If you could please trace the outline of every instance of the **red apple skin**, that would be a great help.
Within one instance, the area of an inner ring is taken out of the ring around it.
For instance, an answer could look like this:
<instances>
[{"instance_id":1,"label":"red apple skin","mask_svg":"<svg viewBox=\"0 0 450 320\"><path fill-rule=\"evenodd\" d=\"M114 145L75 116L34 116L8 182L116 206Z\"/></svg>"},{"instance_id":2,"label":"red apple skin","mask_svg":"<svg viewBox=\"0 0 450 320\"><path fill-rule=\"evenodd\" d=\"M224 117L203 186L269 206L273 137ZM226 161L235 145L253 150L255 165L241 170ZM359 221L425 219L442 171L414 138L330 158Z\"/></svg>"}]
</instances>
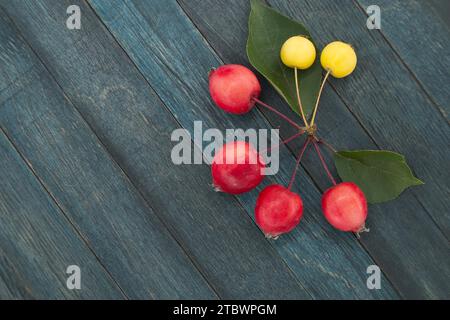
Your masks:
<instances>
[{"instance_id":1,"label":"red apple skin","mask_svg":"<svg viewBox=\"0 0 450 320\"><path fill-rule=\"evenodd\" d=\"M303 201L299 195L280 185L277 184L268 186L259 194L255 209L255 213L256 223L268 238L276 238L280 235L289 232L299 224L303 214Z\"/></svg>"},{"instance_id":2,"label":"red apple skin","mask_svg":"<svg viewBox=\"0 0 450 320\"><path fill-rule=\"evenodd\" d=\"M216 190L232 194L239 194L247 192L253 189L262 182L264 176L265 164L260 156L253 146L246 142L242 141L235 141L226 144L217 152L212 162L211 168L213 181Z\"/></svg>"},{"instance_id":3,"label":"red apple skin","mask_svg":"<svg viewBox=\"0 0 450 320\"><path fill-rule=\"evenodd\" d=\"M236 114L243 114L249 112L255 104L254 100L251 98L258 98L261 91L261 87L257 78L253 72L242 65L230 64L228 65L224 65L210 72L209 79L209 89L212 99L219 108L229 113Z\"/></svg>"},{"instance_id":4,"label":"red apple skin","mask_svg":"<svg viewBox=\"0 0 450 320\"><path fill-rule=\"evenodd\" d=\"M359 232L365 228L365 223L367 216L367 203L366 198L362 190L353 182L343 182L328 189L322 196L322 209L326 219L332 226L339 230L344 231Z\"/></svg>"}]
</instances>

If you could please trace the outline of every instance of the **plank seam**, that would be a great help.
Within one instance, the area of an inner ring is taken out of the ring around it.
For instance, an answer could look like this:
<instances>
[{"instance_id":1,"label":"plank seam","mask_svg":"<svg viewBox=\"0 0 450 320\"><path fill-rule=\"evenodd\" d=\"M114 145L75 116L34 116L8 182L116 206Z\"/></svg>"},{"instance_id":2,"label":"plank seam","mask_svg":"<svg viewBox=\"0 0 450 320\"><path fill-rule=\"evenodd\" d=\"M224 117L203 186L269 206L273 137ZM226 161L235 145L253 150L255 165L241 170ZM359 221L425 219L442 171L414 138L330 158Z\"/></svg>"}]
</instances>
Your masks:
<instances>
[{"instance_id":1,"label":"plank seam","mask_svg":"<svg viewBox=\"0 0 450 320\"><path fill-rule=\"evenodd\" d=\"M450 119L448 119L446 112L434 99L419 79L414 72L409 66L402 58L399 52L395 48L393 44L388 40L387 36L383 33L381 29L378 29L378 31L384 40L397 57L401 62L402 64L410 74L414 81L416 82L427 98L437 110L448 124L450 124ZM368 15L363 6L356 0L352 0L355 4L364 14L364 15L368 17Z\"/></svg>"},{"instance_id":2,"label":"plank seam","mask_svg":"<svg viewBox=\"0 0 450 320\"><path fill-rule=\"evenodd\" d=\"M28 168L41 186L49 196L55 204L72 227L80 239L86 246L88 250L92 253L94 257L98 262L101 267L105 270L106 274L110 277L111 281L115 284L121 293L125 297L123 298L130 299L123 290L109 271L101 261L87 240L77 228L72 220L68 216L62 208L56 199L51 193L37 174L30 163L27 158L23 155L7 133L1 125L0 130L4 135L15 150L21 158L25 163ZM46 71L47 69L43 63L34 50L25 38L17 25L9 14L5 10L4 13L9 19L13 25L22 41L26 44L36 57L37 57L44 67ZM30 69L38 67L34 65Z\"/></svg>"},{"instance_id":3,"label":"plank seam","mask_svg":"<svg viewBox=\"0 0 450 320\"><path fill-rule=\"evenodd\" d=\"M106 274L110 279L112 283L116 285L120 293L128 300L129 298L105 266L91 247L89 243L78 229L75 224L65 212L62 207L46 186L45 184L37 174L28 160L19 150L8 134L3 127L0 127L0 130L17 153L35 178L36 178L39 184L48 195L55 204L64 217L80 239L84 243L87 248L92 254Z\"/></svg>"},{"instance_id":4,"label":"plank seam","mask_svg":"<svg viewBox=\"0 0 450 320\"><path fill-rule=\"evenodd\" d=\"M357 115L353 113L350 107L336 89L331 83L329 83L341 101L353 116L356 120L367 133L378 149L381 149L378 143L374 140L370 134L364 126ZM424 204L422 200L416 195L414 191L412 191L412 193L414 197L419 203L423 208L433 223L443 236L445 239L450 240L449 238L435 219L429 210Z\"/></svg>"},{"instance_id":5,"label":"plank seam","mask_svg":"<svg viewBox=\"0 0 450 320\"><path fill-rule=\"evenodd\" d=\"M179 2L179 0L176 1L178 5L189 20L201 35L203 37L211 51L213 51L216 56L218 56L220 61L224 62L222 58L219 55L219 54L205 36L183 7ZM312 182L319 192L323 192L309 170L302 163L300 164ZM360 248L366 252L372 261L378 265L377 261L370 253L365 245L353 234L354 240L355 238L360 245ZM383 270L381 270L386 279L391 285L394 290L400 297L405 297L393 283L392 281ZM362 124L359 119L355 116L351 110L349 109L350 112L377 147L380 148L373 138ZM257 109L258 111L264 119L266 123L273 127L269 118L258 108ZM294 157L296 156L295 152L287 144L287 148Z\"/></svg>"},{"instance_id":6,"label":"plank seam","mask_svg":"<svg viewBox=\"0 0 450 320\"><path fill-rule=\"evenodd\" d=\"M168 234L176 243L205 281L205 282L219 299L220 297L215 289L207 279L201 270L200 270L198 265L191 256L181 244L177 237L176 238L166 223L157 213L149 203L139 189L125 171L115 159L109 151L107 147L99 137L95 131L76 106L71 100L53 74L48 68L37 52L32 47L30 43L25 38L19 28L11 18L14 24L14 25L19 32L23 40L35 55L61 91L64 97L74 109L99 143L111 161L120 171L128 182L130 183L134 190L141 199L146 204L147 208L151 210L162 224L167 231ZM94 12L95 16L99 18L95 11ZM92 249L92 251L97 258L97 256ZM49 194L51 195L49 191L46 189ZM102 24L104 23L100 20ZM121 287L117 284L119 288Z\"/></svg>"},{"instance_id":7,"label":"plank seam","mask_svg":"<svg viewBox=\"0 0 450 320\"><path fill-rule=\"evenodd\" d=\"M376 140L369 131L363 123L363 121L355 114L342 96L339 92L337 88L333 85L331 81L329 83L332 89L336 94L341 101L348 110L349 112L358 123L363 130L372 141L378 149L381 149L380 145L378 144ZM415 195L413 191L414 196L425 210L433 223L446 239L449 239L437 222L433 217L430 212L423 203L421 199L418 198L416 194ZM404 64L402 59L396 54L401 62ZM396 53L394 49L392 49L395 53ZM430 100L432 103L434 102ZM408 67L407 70L409 71ZM355 1L357 0L352 0Z\"/></svg>"},{"instance_id":8,"label":"plank seam","mask_svg":"<svg viewBox=\"0 0 450 320\"><path fill-rule=\"evenodd\" d=\"M114 35L104 23L98 15L94 8L90 4L88 0L85 0L90 7L106 29L110 34L113 38L119 47L123 50L124 54L128 57L130 61L137 70L144 80L152 90L155 94L158 99L165 108L180 127L180 128L184 128L178 120L163 101L161 97L149 82L145 76L141 71L132 58L129 56L127 51L122 46L119 42ZM291 274L296 280L300 287L304 289L305 293L306 291L310 297L313 298L311 294L299 281L297 277L293 272L291 268L287 265L285 260L280 256L277 250L275 250L273 244L268 241L275 254L279 256L280 260L287 268L291 273ZM232 197L236 199L237 204L241 207L244 212L246 212L246 217L250 219L252 224L256 225L254 221L250 218L246 210L236 196ZM216 58L221 61L221 59L217 56ZM191 139L194 143L196 146L195 142Z\"/></svg>"},{"instance_id":9,"label":"plank seam","mask_svg":"<svg viewBox=\"0 0 450 320\"><path fill-rule=\"evenodd\" d=\"M350 113L359 124L362 129L366 132L367 136L371 139L378 149L381 149L379 145L375 139L364 125L362 121L351 109L344 99L339 93L337 88L330 82L328 82L341 101L343 103ZM433 217L430 211L426 207L416 194L415 195L413 191L414 196L425 210L433 223L441 233L445 239L449 239L445 232L441 228L438 223ZM407 71L408 71L415 77L411 70L408 67L390 44L389 42L380 31L380 32L385 40L391 48L391 49L397 57L402 63L405 67ZM428 96L426 90L424 93L427 98ZM450 123L445 117L444 115L444 120ZM432 104L434 104L433 100L429 99ZM360 8L364 11L362 7ZM357 0L352 0L355 1ZM419 85L420 87L420 82Z\"/></svg>"}]
</instances>

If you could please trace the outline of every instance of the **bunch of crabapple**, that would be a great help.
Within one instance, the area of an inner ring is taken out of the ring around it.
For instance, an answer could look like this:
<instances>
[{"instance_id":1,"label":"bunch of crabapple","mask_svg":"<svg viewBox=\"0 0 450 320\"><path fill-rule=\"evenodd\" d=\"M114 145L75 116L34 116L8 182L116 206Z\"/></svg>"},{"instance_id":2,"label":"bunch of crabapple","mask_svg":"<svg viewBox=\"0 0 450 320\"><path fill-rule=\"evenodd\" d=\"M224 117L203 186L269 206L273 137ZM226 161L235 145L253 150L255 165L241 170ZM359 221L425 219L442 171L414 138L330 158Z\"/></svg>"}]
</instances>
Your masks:
<instances>
[{"instance_id":1,"label":"bunch of crabapple","mask_svg":"<svg viewBox=\"0 0 450 320\"><path fill-rule=\"evenodd\" d=\"M249 143L242 141L234 141L225 144L215 155L211 165L213 183L215 190L233 194L239 194L250 191L260 184L264 178L265 163L255 148ZM259 81L253 72L244 66L233 64L220 66L209 74L209 88L211 96L217 106L228 113L237 114L243 114L249 112L256 103L266 105L259 100L261 89ZM295 170L288 187L277 184L269 185L262 190L258 196L255 208L255 221L267 237L274 238L295 228L301 220L303 213L303 201L299 194L291 191L292 182L295 175ZM365 229L365 222L367 215L367 203L363 192L357 185L351 182L336 183L332 177L333 186L324 192L322 199L322 209L325 217L330 224L341 231L359 232ZM327 73L323 82L330 75L336 78L342 78L352 73L356 66L357 60L355 53L351 45L338 41L329 44L323 49L320 59L321 65ZM294 36L285 41L280 50L280 57L283 64L294 69L297 78L297 70L309 69L316 59L316 50L314 44L305 36ZM297 162L297 167L308 144L314 137L314 131L309 131L310 135L302 150ZM306 127L313 125L317 105L310 123L307 122L301 106L300 97L298 93L299 104Z\"/></svg>"}]
</instances>

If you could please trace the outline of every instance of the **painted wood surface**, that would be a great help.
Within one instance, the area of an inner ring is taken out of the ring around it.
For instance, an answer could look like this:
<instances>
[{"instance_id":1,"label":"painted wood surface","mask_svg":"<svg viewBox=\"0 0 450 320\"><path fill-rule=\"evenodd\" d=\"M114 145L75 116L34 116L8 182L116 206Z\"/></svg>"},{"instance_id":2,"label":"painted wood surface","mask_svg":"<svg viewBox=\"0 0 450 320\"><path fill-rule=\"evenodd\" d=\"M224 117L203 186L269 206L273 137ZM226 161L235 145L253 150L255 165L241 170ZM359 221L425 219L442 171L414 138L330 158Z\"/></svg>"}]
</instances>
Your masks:
<instances>
[{"instance_id":1,"label":"painted wood surface","mask_svg":"<svg viewBox=\"0 0 450 320\"><path fill-rule=\"evenodd\" d=\"M124 297L117 285L89 247L88 243L82 238L34 175L32 167L20 156L1 128L0 133L0 243L0 297L8 299L57 299L72 298L96 299L100 298L119 299ZM22 44L13 37L14 34L10 27L11 22L0 9L0 64L8 66L8 73L0 72L0 115L7 108L9 101L19 94L20 80L16 71L29 70L31 66L26 61L28 57L20 56L18 58L25 58L16 70L11 62L12 55L23 48ZM83 290L68 290L66 286L67 274L67 267L74 265L83 265Z\"/></svg>"},{"instance_id":2,"label":"painted wood surface","mask_svg":"<svg viewBox=\"0 0 450 320\"><path fill-rule=\"evenodd\" d=\"M0 172L2 179L0 186L0 222L1 228L0 239L1 243L0 256L0 298L15 299L62 299L66 298L89 299L120 299L124 298L119 288L72 226L35 177L30 169L16 151L14 147L2 132L0 136L1 165ZM66 271L69 266L74 264L82 267L82 274L83 286L82 290L68 290L66 286L67 275Z\"/></svg>"},{"instance_id":3,"label":"painted wood surface","mask_svg":"<svg viewBox=\"0 0 450 320\"><path fill-rule=\"evenodd\" d=\"M371 214L368 221L371 231L360 240L378 263L382 265L390 280L408 297L433 296L445 296L448 286L445 280L449 277L448 262L448 241L430 218L421 210L415 209L422 206L409 190L393 202L369 207ZM180 1L181 5L217 53L228 63L247 63L244 51L239 49L245 47L247 28L247 14L249 10L249 4L241 1L230 1L225 4L218 1ZM359 118L355 118L352 112L335 91L328 88L323 97L319 118L319 134L339 149L376 148L381 147L367 131ZM323 191L329 185L329 181L317 164L317 158L310 159L306 157L304 163L307 170ZM266 85L263 99L278 107L285 113L295 114L289 111L289 107L270 91ZM416 233L403 226L411 225L410 220L420 221L417 231L426 235L427 243L416 237ZM265 113L273 126L284 125L275 115ZM285 138L295 133L292 128L282 128L281 135ZM400 257L404 267L398 268L391 263ZM403 250L405 246L413 245L419 254ZM300 142L291 144L294 155L300 147ZM446 261L443 265L433 263L438 256L440 261ZM446 181L445 177L438 180L445 189ZM304 17L299 14L293 16L303 22ZM427 279L423 281L417 281L417 274ZM446 161L439 161L440 167L446 167ZM220 15L225 10L231 11L230 15ZM429 282L436 284L436 288L430 289ZM315 15L311 14L311 24ZM310 11L312 6L306 6ZM446 200L441 201L447 205ZM310 26L310 31L315 29ZM290 10L284 8L285 12ZM321 125L325 130L320 129ZM386 241L390 239L392 243Z\"/></svg>"},{"instance_id":4,"label":"painted wood surface","mask_svg":"<svg viewBox=\"0 0 450 320\"><path fill-rule=\"evenodd\" d=\"M450 134L450 127L448 123L436 109L432 102L380 33L369 31L364 23L354 23L358 21L365 21L366 15L356 6L343 6L332 0L300 2L277 1L274 7L290 12L306 23L312 30L313 37L318 40L321 47L332 39L343 39L355 45L360 61L358 71L344 81L330 81L341 99L352 112L378 146L391 149L405 155L415 172L427 185L427 187L410 189L424 209L432 218L448 239L450 238L450 206L447 196L449 192L450 171L441 169L448 167L448 138ZM304 6L309 6L312 10L304 11ZM324 12L315 16L314 12ZM327 26L332 24L333 28Z\"/></svg>"},{"instance_id":5,"label":"painted wood surface","mask_svg":"<svg viewBox=\"0 0 450 320\"><path fill-rule=\"evenodd\" d=\"M79 110L114 157L139 189L141 193L167 225L200 269L216 292L223 298L310 298L309 293L305 292L287 267L249 218L234 200L214 192L210 185L211 181L208 166L174 166L170 160L171 145L170 138L171 132L178 127L176 120L167 110L144 79L133 66L122 50L101 25L97 18L84 3L80 2L84 15L84 34L72 39L70 30L58 27L59 12L67 7L70 2L61 2L57 5L50 1L39 3L28 1L10 5L8 9L46 64L55 76L67 95ZM39 35L33 35L37 26L47 30ZM181 285L190 283L187 276L185 280L178 279ZM31 19L38 12L43 21ZM156 263L147 262L148 268L154 268ZM171 267L176 268L178 263L174 262Z\"/></svg>"},{"instance_id":6,"label":"painted wood surface","mask_svg":"<svg viewBox=\"0 0 450 320\"><path fill-rule=\"evenodd\" d=\"M211 103L207 87L207 71L223 63L247 63L245 52L249 6L246 1L174 0L5 1L0 2L10 19L0 10L1 61L0 82L0 145L6 165L0 167L9 184L1 186L0 217L7 227L0 226L0 235L8 245L1 248L0 298L277 298L357 298L361 299L448 298L450 271L448 232L448 164L448 127L445 115L448 89L435 86L449 75L442 71L431 81L433 68L449 67L445 58L420 70L426 51L410 47L408 30L398 31L392 17L417 17L420 5L411 0L408 13L400 12L398 1L390 2L385 31L368 31L365 26L364 0L350 1L338 6L332 1L269 1L271 5L307 24L320 46L337 37L355 44L361 62L354 76L343 81L333 81L325 92L319 116L321 135L339 148L388 148L405 153L417 175L427 183L424 187L408 190L394 202L370 207L368 224L372 230L359 241L353 236L333 230L320 214L320 194L329 184L312 152L306 158L293 190L301 193L306 206L304 220L294 232L275 241L266 240L252 220L257 190L237 198L212 191L209 165L175 166L170 159L172 130L183 127L193 134L193 121L202 120L204 128L281 128L281 138L293 133L292 129L271 114L259 109L241 118L224 114ZM89 276L100 278L99 283L91 283L88 292L68 292L64 286L66 274L54 271L71 256L89 266ZM265 185L273 183L287 184L301 140L280 149L280 173L266 178ZM428 8L420 20L430 24L417 35L436 44L446 31ZM66 9L71 3L81 6L82 30L69 30L65 27ZM366 268L375 263L383 270L382 290L368 290ZM295 117L267 83L263 83L263 99ZM13 186L23 181L32 196L26 201L21 190ZM433 58L445 51L445 44L433 47ZM20 238L22 234L34 236L33 246ZM10 220L13 211L21 211L16 220ZM33 215L33 208L42 208L38 215ZM434 36L423 30L435 30Z\"/></svg>"},{"instance_id":7,"label":"painted wood surface","mask_svg":"<svg viewBox=\"0 0 450 320\"><path fill-rule=\"evenodd\" d=\"M2 92L2 106L0 110L0 125L43 183L62 211L67 215L74 226L90 245L115 280L129 298L210 298L215 296L201 275L167 230L121 170L112 160L99 141L64 95L40 62L21 40L20 36L8 22L2 19L2 48L6 58L13 65L22 61L28 65L26 74L15 73L16 81ZM77 256L73 256L74 261L80 259L77 264L84 271L83 261ZM44 234L53 232L42 226L40 230Z\"/></svg>"},{"instance_id":8,"label":"painted wood surface","mask_svg":"<svg viewBox=\"0 0 450 320\"><path fill-rule=\"evenodd\" d=\"M217 109L210 100L207 90L207 75L210 69L221 63L173 0L163 4L158 1L134 2L93 1L93 6L151 84L166 105L174 114L182 125L192 131L192 122L201 119L205 127L230 128L269 128L267 123L257 112L244 117L231 117ZM334 232L320 217L306 216L304 224L284 239L273 243L282 256L306 288L316 297L347 297L379 295L390 297L395 296L388 282L385 282L386 292L369 292L363 279L367 266L373 263L371 259L361 248L351 235ZM268 177L266 184L279 183L286 185L295 162L283 147L280 168L281 172L274 177ZM242 205L252 218L257 192L253 192L238 198ZM307 200L308 205L315 206L314 212L319 212L320 196L309 179L305 179L309 189L315 190L304 197L312 197ZM120 12L121 20L108 16L115 11ZM169 16L176 17L169 26L163 23ZM354 265L349 265L348 260L349 255L353 256ZM322 244L322 240L329 243L324 251ZM309 229L304 233L302 227ZM159 14L153 15L155 9ZM325 281L317 281L323 277ZM331 275L333 281L329 281Z\"/></svg>"},{"instance_id":9,"label":"painted wood surface","mask_svg":"<svg viewBox=\"0 0 450 320\"><path fill-rule=\"evenodd\" d=\"M450 9L450 2L440 0L424 1L416 0L410 1L394 0L377 1L382 13L382 26L379 32L384 36L419 83L435 106L448 121L450 91L445 88L450 81L450 73L448 69L450 62L450 40L450 20L448 16ZM357 0L363 10L373 3L368 0Z\"/></svg>"}]
</instances>

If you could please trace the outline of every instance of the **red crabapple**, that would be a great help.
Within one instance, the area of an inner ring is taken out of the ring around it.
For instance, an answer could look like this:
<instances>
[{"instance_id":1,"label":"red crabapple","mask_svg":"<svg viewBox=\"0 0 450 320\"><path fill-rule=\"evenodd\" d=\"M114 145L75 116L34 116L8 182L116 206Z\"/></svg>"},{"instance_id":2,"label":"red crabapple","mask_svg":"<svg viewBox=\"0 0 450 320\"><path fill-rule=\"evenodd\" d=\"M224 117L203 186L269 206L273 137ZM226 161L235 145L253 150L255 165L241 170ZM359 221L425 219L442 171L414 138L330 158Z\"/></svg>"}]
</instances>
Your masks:
<instances>
[{"instance_id":1,"label":"red crabapple","mask_svg":"<svg viewBox=\"0 0 450 320\"><path fill-rule=\"evenodd\" d=\"M232 194L238 194L247 192L259 185L264 177L264 172L265 164L258 153L249 143L242 141L235 141L226 144L217 152L213 159L211 168L212 172L213 183L217 191L221 191Z\"/></svg>"},{"instance_id":2,"label":"red crabapple","mask_svg":"<svg viewBox=\"0 0 450 320\"><path fill-rule=\"evenodd\" d=\"M253 72L242 65L230 64L228 65L224 65L210 72L209 79L209 88L212 99L220 108L227 112L235 114L241 114L246 113L251 110L255 103L251 98L258 98L260 94L261 90L260 84L257 78Z\"/></svg>"},{"instance_id":3,"label":"red crabapple","mask_svg":"<svg viewBox=\"0 0 450 320\"><path fill-rule=\"evenodd\" d=\"M342 231L360 232L365 230L365 221L367 217L367 202L364 194L360 188L353 182L343 182L328 189L322 196L322 209L326 218L331 225Z\"/></svg>"},{"instance_id":4,"label":"red crabapple","mask_svg":"<svg viewBox=\"0 0 450 320\"><path fill-rule=\"evenodd\" d=\"M299 195L280 185L275 184L266 187L259 195L256 203L255 214L256 222L268 238L275 238L284 233L291 231L301 220L303 213L303 203L301 198Z\"/></svg>"}]
</instances>

